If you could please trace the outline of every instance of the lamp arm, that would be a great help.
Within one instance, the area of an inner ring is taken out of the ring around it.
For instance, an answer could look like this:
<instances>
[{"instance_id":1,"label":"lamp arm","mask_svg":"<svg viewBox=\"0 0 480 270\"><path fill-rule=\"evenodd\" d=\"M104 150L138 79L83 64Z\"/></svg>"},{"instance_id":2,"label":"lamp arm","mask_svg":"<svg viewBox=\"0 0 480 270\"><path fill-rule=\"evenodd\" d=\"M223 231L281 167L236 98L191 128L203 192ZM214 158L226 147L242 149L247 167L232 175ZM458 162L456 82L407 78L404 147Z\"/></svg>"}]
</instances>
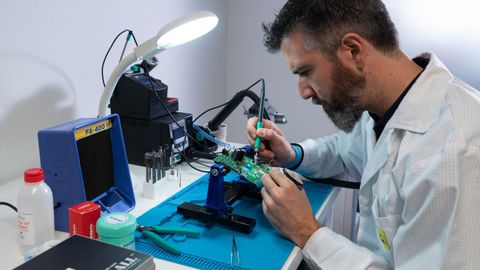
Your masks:
<instances>
[{"instance_id":1,"label":"lamp arm","mask_svg":"<svg viewBox=\"0 0 480 270\"><path fill-rule=\"evenodd\" d=\"M136 54L132 53L124 58L116 67L109 77L101 97L99 105L98 117L103 117L107 115L107 108L116 85L121 76L126 69L137 60Z\"/></svg>"},{"instance_id":2,"label":"lamp arm","mask_svg":"<svg viewBox=\"0 0 480 270\"><path fill-rule=\"evenodd\" d=\"M137 60L148 58L152 57L164 50L167 49L163 47L159 47L157 44L158 36L156 36L146 41L134 48L134 53L136 56Z\"/></svg>"}]
</instances>

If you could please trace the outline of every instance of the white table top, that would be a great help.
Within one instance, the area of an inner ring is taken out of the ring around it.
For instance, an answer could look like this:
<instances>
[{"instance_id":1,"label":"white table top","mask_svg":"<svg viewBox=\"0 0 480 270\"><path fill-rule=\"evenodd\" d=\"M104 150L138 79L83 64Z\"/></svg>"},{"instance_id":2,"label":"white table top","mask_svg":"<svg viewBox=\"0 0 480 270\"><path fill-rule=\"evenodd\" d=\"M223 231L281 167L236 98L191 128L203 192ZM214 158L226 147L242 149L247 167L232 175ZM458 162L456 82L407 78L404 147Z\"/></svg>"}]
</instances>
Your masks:
<instances>
[{"instance_id":1,"label":"white table top","mask_svg":"<svg viewBox=\"0 0 480 270\"><path fill-rule=\"evenodd\" d=\"M142 184L145 178L145 168L140 166L130 165L130 170L136 201L136 206L131 212L134 216L139 216L150 209L192 183L204 174L194 170L186 164L179 165L182 180L182 184L180 188L178 181L163 180L161 192L160 196L154 200L147 199L142 196ZM1 256L0 263L0 269L11 269L23 263L23 256L21 249L19 238L19 233L17 227L17 213L7 207L2 206L0 209L0 252ZM17 196L23 182L23 178L0 185L0 201L8 202L16 206L17 204ZM316 214L317 219L321 222L325 220L338 193L338 188L334 188L333 192L329 196L321 208ZM299 247L295 247L290 255L287 259L284 265L283 269L296 269L301 260L301 255ZM186 266L159 259L155 259L156 269L194 269ZM67 239L68 233L56 231L55 234L56 239ZM208 171L208 168L198 165L195 166Z\"/></svg>"}]
</instances>

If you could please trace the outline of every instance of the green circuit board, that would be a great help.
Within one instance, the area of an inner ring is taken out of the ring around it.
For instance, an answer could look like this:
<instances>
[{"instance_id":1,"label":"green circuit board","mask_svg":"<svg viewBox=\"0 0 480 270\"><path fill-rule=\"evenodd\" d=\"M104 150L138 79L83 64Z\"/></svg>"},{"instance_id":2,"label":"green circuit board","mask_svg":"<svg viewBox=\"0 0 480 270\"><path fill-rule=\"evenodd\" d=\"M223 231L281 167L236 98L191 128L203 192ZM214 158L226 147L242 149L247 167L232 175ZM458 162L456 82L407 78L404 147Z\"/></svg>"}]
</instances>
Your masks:
<instances>
[{"instance_id":1,"label":"green circuit board","mask_svg":"<svg viewBox=\"0 0 480 270\"><path fill-rule=\"evenodd\" d=\"M219 163L223 165L227 168L239 174L243 178L254 184L258 187L262 187L261 178L264 174L268 174L271 168L271 166L264 164L257 163L255 166L253 159L245 155L245 151L242 149L233 149L231 150L224 150L221 155L217 156L214 160L214 162Z\"/></svg>"}]
</instances>

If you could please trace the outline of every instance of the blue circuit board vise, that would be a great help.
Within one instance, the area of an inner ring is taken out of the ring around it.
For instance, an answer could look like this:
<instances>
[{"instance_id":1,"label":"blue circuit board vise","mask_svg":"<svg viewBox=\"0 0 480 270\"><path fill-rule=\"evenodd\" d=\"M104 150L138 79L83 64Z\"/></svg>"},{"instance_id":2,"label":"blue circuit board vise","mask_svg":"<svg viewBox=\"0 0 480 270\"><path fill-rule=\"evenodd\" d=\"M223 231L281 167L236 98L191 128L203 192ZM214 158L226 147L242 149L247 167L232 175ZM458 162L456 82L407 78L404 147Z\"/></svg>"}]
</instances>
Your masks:
<instances>
[{"instance_id":1,"label":"blue circuit board vise","mask_svg":"<svg viewBox=\"0 0 480 270\"><path fill-rule=\"evenodd\" d=\"M188 218L196 219L210 225L216 223L224 225L234 230L246 233L251 233L256 224L256 220L251 218L234 214L231 205L240 198L244 196L261 201L261 196L259 192L261 185L260 178L262 173L268 173L269 168L264 165L254 165L248 155L252 153L251 148L248 146L241 149L237 149L230 151L224 151L222 156L214 160L215 162L210 168L208 189L206 201L205 205L201 206L190 202L185 202L177 207L177 212ZM224 182L224 176L231 171L237 172L241 179L231 182ZM251 178L252 174L256 177Z\"/></svg>"}]
</instances>

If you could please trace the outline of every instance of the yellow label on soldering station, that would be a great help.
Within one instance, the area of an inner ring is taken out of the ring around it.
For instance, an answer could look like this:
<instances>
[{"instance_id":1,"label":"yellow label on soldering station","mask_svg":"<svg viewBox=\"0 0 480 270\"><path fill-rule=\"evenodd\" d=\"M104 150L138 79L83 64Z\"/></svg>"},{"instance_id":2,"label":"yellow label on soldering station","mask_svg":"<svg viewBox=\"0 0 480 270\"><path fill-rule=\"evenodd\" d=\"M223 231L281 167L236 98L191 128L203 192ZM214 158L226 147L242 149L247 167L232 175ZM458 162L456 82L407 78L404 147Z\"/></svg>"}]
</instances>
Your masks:
<instances>
[{"instance_id":1,"label":"yellow label on soldering station","mask_svg":"<svg viewBox=\"0 0 480 270\"><path fill-rule=\"evenodd\" d=\"M92 124L88 126L75 130L75 139L78 140L82 139L100 132L111 128L112 126L112 121L109 119L96 123Z\"/></svg>"}]
</instances>

